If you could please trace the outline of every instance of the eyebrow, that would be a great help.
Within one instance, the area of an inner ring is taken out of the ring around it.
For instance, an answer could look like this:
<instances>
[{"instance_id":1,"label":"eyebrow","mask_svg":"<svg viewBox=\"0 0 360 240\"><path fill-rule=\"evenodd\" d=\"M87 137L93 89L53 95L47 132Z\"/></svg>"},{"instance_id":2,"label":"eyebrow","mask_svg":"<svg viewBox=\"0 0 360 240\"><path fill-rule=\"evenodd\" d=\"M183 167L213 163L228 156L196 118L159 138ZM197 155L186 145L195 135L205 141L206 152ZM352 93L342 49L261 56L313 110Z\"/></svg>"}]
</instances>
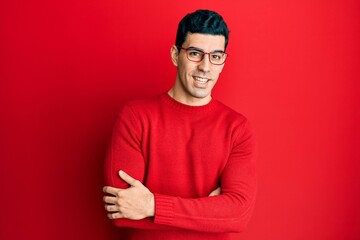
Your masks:
<instances>
[{"instance_id":1,"label":"eyebrow","mask_svg":"<svg viewBox=\"0 0 360 240\"><path fill-rule=\"evenodd\" d=\"M203 49L195 47L190 46L189 48L188 46L188 49L195 50L203 52L205 52ZM210 53L226 53L222 50L213 50L215 51L211 51Z\"/></svg>"}]
</instances>

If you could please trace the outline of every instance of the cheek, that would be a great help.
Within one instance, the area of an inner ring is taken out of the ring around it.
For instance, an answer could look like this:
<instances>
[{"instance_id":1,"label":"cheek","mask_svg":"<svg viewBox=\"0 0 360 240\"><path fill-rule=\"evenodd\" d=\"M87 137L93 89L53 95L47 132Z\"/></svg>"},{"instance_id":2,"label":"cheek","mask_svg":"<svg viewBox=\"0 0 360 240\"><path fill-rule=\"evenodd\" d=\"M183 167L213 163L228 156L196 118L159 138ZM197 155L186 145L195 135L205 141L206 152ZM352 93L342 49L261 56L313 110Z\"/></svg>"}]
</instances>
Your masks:
<instances>
[{"instance_id":1,"label":"cheek","mask_svg":"<svg viewBox=\"0 0 360 240\"><path fill-rule=\"evenodd\" d=\"M182 71L184 75L188 76L192 76L195 71L196 73L196 66L194 66L190 64L184 64L182 67Z\"/></svg>"},{"instance_id":2,"label":"cheek","mask_svg":"<svg viewBox=\"0 0 360 240\"><path fill-rule=\"evenodd\" d=\"M212 79L216 81L218 80L220 72L217 70L218 71L213 71L211 74Z\"/></svg>"},{"instance_id":3,"label":"cheek","mask_svg":"<svg viewBox=\"0 0 360 240\"><path fill-rule=\"evenodd\" d=\"M217 66L218 67L217 71L219 75L222 71L225 65L224 63L223 65Z\"/></svg>"},{"instance_id":4,"label":"cheek","mask_svg":"<svg viewBox=\"0 0 360 240\"><path fill-rule=\"evenodd\" d=\"M223 66L220 66L222 67L218 67L220 68L216 70L215 74L217 77L218 78L221 73L223 69Z\"/></svg>"},{"instance_id":5,"label":"cheek","mask_svg":"<svg viewBox=\"0 0 360 240\"><path fill-rule=\"evenodd\" d=\"M182 73L182 74L186 74L191 71L192 67L191 68L191 64L190 64L185 60L187 59L180 59L180 61L178 63L178 71Z\"/></svg>"}]
</instances>

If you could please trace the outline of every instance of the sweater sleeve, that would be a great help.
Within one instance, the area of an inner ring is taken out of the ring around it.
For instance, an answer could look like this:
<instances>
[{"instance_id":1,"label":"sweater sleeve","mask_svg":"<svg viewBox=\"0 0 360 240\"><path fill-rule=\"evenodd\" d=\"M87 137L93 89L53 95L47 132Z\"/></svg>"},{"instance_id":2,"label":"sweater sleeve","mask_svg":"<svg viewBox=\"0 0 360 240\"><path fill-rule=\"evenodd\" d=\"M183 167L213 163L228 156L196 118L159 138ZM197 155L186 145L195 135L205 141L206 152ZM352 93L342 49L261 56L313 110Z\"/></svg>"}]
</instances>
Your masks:
<instances>
[{"instance_id":1,"label":"sweater sleeve","mask_svg":"<svg viewBox=\"0 0 360 240\"><path fill-rule=\"evenodd\" d=\"M257 186L255 166L254 138L251 129L247 122L235 141L227 163L222 173L221 182L222 193L217 196L191 199L159 194L155 194L155 223L186 229L207 232L240 232L245 228L253 211Z\"/></svg>"},{"instance_id":2,"label":"sweater sleeve","mask_svg":"<svg viewBox=\"0 0 360 240\"><path fill-rule=\"evenodd\" d=\"M107 157L105 161L105 175L106 183L114 187L123 188L128 188L128 184L121 179L118 174L118 170L123 170L128 173L133 177L141 181L144 177L145 164L140 148L141 137L140 137L139 126L129 106L125 105L118 115L116 122L114 126L112 138L109 147Z\"/></svg>"},{"instance_id":3,"label":"sweater sleeve","mask_svg":"<svg viewBox=\"0 0 360 240\"><path fill-rule=\"evenodd\" d=\"M109 147L107 156L105 160L105 184L111 186L118 188L127 188L130 186L120 178L118 174L119 170L123 170L133 177L143 182L145 171L145 162L141 150L141 125L139 121L135 116L130 106L125 105L118 115L116 122L114 126L112 138ZM115 225L121 227L125 227L141 229L165 230L174 229L173 227L163 225L155 224L152 217L141 220L117 219L114 220Z\"/></svg>"}]
</instances>

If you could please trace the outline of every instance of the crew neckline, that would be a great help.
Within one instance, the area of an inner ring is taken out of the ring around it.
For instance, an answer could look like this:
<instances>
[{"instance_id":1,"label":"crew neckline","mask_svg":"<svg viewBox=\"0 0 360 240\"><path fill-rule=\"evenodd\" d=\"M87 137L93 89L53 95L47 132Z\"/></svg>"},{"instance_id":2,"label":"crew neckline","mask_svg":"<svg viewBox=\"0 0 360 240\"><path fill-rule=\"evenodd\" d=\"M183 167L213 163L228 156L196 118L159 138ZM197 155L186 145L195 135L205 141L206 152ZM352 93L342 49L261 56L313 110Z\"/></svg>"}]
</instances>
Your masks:
<instances>
[{"instance_id":1,"label":"crew neckline","mask_svg":"<svg viewBox=\"0 0 360 240\"><path fill-rule=\"evenodd\" d=\"M169 92L166 92L160 95L160 96L163 101L168 104L172 107L174 108L182 111L195 113L196 112L205 112L210 111L215 108L216 104L216 99L215 101L212 97L210 101L210 102L204 105L199 106L195 106L189 105L179 102L173 98L167 93Z\"/></svg>"}]
</instances>

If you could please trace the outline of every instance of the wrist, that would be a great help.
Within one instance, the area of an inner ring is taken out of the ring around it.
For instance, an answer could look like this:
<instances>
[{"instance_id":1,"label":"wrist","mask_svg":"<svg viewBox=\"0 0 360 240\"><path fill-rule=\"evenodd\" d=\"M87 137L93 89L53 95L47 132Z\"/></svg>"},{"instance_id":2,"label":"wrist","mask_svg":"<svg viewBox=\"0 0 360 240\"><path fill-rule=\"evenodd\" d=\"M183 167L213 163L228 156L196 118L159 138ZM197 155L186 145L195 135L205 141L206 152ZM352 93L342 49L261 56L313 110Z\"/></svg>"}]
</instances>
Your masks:
<instances>
[{"instance_id":1,"label":"wrist","mask_svg":"<svg viewBox=\"0 0 360 240\"><path fill-rule=\"evenodd\" d=\"M153 193L150 193L149 196L149 205L147 215L148 217L152 217L155 216L155 198Z\"/></svg>"}]
</instances>

